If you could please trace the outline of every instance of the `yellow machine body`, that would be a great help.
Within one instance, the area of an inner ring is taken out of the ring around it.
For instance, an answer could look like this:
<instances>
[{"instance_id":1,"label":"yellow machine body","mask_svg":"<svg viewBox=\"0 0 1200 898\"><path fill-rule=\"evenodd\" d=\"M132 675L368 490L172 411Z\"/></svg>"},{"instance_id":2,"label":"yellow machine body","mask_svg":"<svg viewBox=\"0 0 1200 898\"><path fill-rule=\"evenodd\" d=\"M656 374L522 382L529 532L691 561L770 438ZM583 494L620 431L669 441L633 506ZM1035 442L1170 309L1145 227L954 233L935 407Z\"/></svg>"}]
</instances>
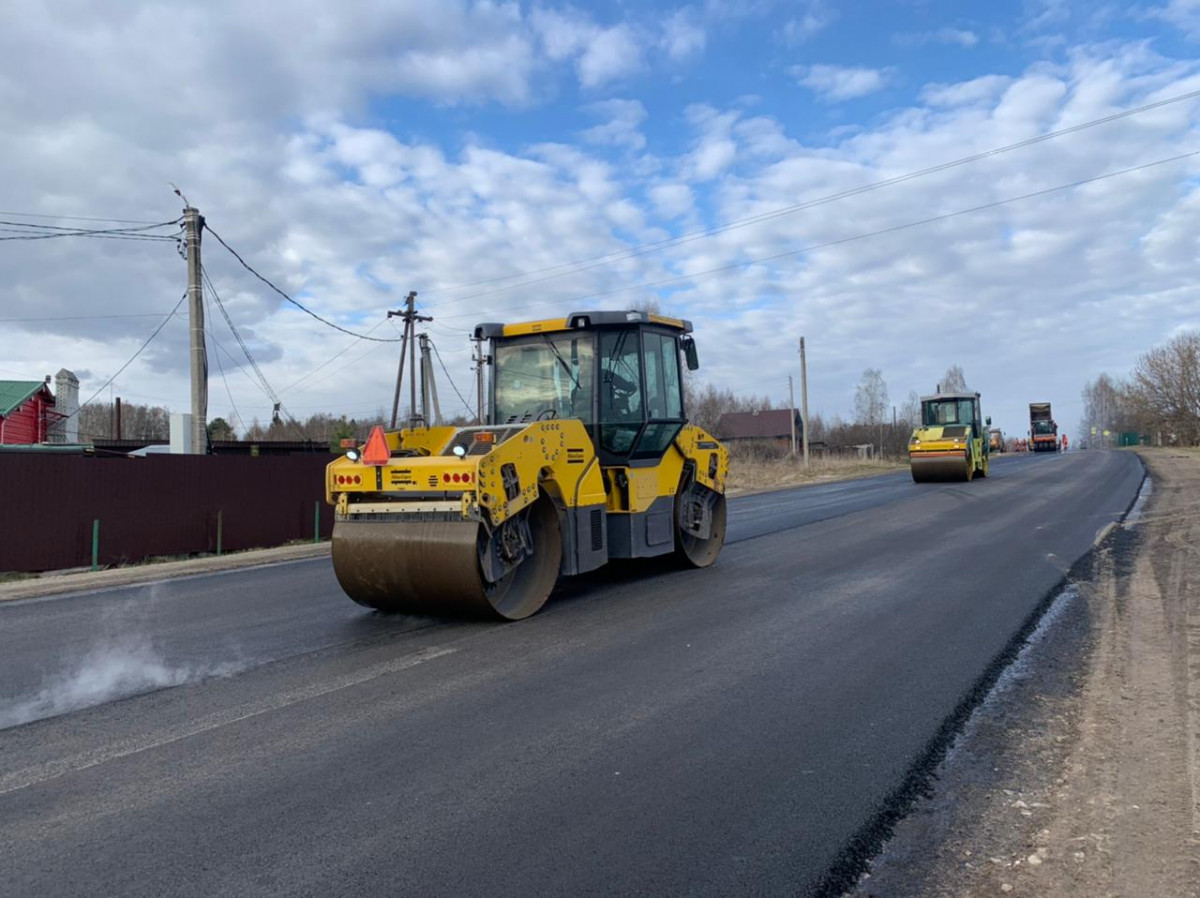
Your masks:
<instances>
[{"instance_id":1,"label":"yellow machine body","mask_svg":"<svg viewBox=\"0 0 1200 898\"><path fill-rule=\"evenodd\" d=\"M922 424L914 430L909 442L910 471L914 482L949 481L969 481L976 477L986 477L988 473L990 442L986 429L991 419L981 420L979 393L940 393L921 398Z\"/></svg>"},{"instance_id":2,"label":"yellow machine body","mask_svg":"<svg viewBox=\"0 0 1200 898\"><path fill-rule=\"evenodd\" d=\"M668 402L675 417L667 422L646 412L640 422L628 422L631 393L620 392L624 417L613 428L638 429L627 458L613 454L602 398L593 403L589 421L553 415L553 396L535 420L507 420L469 427L419 427L382 434L387 448L369 459L371 445L331 462L326 471L326 498L336 508L332 555L338 580L353 600L381 610L435 614L464 613L519 619L540 609L559 575L574 575L598 568L612 558L645 557L673 552L692 567L711 565L723 545L728 452L715 438L683 419L681 388L678 403ZM515 325L482 325L484 337L549 366L508 375L502 364L493 373L493 410L509 377L525 402L529 382L547 381L551 371L575 407L582 407L583 382L601 389L612 381L640 390L643 407L679 378L679 353L694 361L689 322L636 313L601 312ZM570 363L545 334L563 334L583 347L617 344L623 361L639 356L621 372L638 367L640 384L616 374L577 346ZM671 439L653 452L639 451L639 441ZM658 392L648 383L656 375Z\"/></svg>"}]
</instances>

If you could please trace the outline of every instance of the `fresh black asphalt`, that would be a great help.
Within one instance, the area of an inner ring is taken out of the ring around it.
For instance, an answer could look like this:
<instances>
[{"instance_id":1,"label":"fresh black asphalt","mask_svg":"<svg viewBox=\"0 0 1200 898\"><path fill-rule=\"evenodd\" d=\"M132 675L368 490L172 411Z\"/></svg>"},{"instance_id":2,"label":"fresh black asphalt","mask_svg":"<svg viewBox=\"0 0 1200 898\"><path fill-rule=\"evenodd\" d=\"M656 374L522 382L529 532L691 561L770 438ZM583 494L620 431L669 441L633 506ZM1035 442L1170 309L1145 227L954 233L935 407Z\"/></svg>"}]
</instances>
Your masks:
<instances>
[{"instance_id":1,"label":"fresh black asphalt","mask_svg":"<svg viewBox=\"0 0 1200 898\"><path fill-rule=\"evenodd\" d=\"M810 895L881 808L952 713L1101 530L1129 507L1143 475L1136 455L1093 451L1050 457L1000 457L986 481L915 485L904 474L738 498L730 502L729 542L718 564L707 571L671 571L661 564L617 564L586 580L565 581L541 614L514 626L385 616L359 609L341 595L326 559L0 606L0 720L63 712L0 732L0 883L12 895Z\"/></svg>"}]
</instances>

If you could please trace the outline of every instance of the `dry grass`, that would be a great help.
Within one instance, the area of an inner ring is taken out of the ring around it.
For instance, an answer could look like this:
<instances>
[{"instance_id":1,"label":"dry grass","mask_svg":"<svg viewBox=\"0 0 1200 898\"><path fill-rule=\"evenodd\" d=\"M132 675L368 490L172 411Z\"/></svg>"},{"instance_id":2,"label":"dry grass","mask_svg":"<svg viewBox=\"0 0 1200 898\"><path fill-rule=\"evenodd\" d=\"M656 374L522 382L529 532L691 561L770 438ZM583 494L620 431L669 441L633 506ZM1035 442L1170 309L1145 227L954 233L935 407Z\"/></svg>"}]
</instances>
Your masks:
<instances>
[{"instance_id":1,"label":"dry grass","mask_svg":"<svg viewBox=\"0 0 1200 898\"><path fill-rule=\"evenodd\" d=\"M738 491L759 490L861 478L908 468L907 460L869 460L811 457L809 470L805 469L801 458L786 456L773 458L750 454L736 453L731 457L728 489Z\"/></svg>"}]
</instances>

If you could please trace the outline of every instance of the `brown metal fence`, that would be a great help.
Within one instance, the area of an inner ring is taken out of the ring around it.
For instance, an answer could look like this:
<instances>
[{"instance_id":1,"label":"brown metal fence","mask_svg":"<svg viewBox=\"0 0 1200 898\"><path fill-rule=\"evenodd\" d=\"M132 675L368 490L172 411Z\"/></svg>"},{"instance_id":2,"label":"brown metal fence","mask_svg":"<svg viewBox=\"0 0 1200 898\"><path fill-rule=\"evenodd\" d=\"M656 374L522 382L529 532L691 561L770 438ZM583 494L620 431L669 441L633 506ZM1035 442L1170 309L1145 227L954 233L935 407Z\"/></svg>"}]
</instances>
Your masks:
<instances>
[{"instance_id":1,"label":"brown metal fence","mask_svg":"<svg viewBox=\"0 0 1200 898\"><path fill-rule=\"evenodd\" d=\"M102 566L138 561L148 557L216 552L220 535L222 551L281 545L289 541L331 535L332 509L324 504L323 471L333 456L322 453L281 457L159 455L133 459L105 459L76 455L0 453L0 571L34 572L91 565L94 521L98 521L98 561Z\"/></svg>"}]
</instances>

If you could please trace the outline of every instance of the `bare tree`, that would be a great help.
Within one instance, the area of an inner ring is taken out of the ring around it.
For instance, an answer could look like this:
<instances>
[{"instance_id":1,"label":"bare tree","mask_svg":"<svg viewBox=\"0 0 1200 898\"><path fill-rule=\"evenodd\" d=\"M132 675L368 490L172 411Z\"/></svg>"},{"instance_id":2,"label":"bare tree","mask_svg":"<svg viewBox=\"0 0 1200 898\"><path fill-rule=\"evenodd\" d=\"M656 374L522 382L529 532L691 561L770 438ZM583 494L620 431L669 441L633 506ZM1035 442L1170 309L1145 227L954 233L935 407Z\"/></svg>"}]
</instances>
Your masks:
<instances>
[{"instance_id":1,"label":"bare tree","mask_svg":"<svg viewBox=\"0 0 1200 898\"><path fill-rule=\"evenodd\" d=\"M1138 410L1157 423L1167 438L1191 445L1200 444L1200 332L1189 331L1180 334L1161 346L1155 348L1141 357L1135 367L1130 386L1130 395Z\"/></svg>"},{"instance_id":2,"label":"bare tree","mask_svg":"<svg viewBox=\"0 0 1200 898\"><path fill-rule=\"evenodd\" d=\"M164 407L122 402L121 407L121 434L124 439L135 440L161 440L169 438L169 410ZM82 407L78 413L80 437L84 440L111 439L116 437L115 409L113 403L91 403Z\"/></svg>"},{"instance_id":3,"label":"bare tree","mask_svg":"<svg viewBox=\"0 0 1200 898\"><path fill-rule=\"evenodd\" d=\"M1136 416L1133 409L1128 386L1102 372L1095 381L1085 384L1081 394L1084 406L1084 414L1080 426L1080 434L1084 437L1094 434L1099 437L1107 431L1137 430L1133 420Z\"/></svg>"},{"instance_id":4,"label":"bare tree","mask_svg":"<svg viewBox=\"0 0 1200 898\"><path fill-rule=\"evenodd\" d=\"M899 406L898 422L903 425L908 429L916 428L920 422L920 399L918 393L914 390L910 390L907 399Z\"/></svg>"},{"instance_id":5,"label":"bare tree","mask_svg":"<svg viewBox=\"0 0 1200 898\"><path fill-rule=\"evenodd\" d=\"M704 429L713 432L720 417L726 413L773 408L769 397L746 397L738 396L728 389L720 389L708 382L702 388L685 380L685 400L688 417L691 422Z\"/></svg>"},{"instance_id":6,"label":"bare tree","mask_svg":"<svg viewBox=\"0 0 1200 898\"><path fill-rule=\"evenodd\" d=\"M880 370L868 368L863 373L861 381L856 388L855 401L856 423L870 425L878 425L885 421L888 403L888 393L886 384Z\"/></svg>"},{"instance_id":7,"label":"bare tree","mask_svg":"<svg viewBox=\"0 0 1200 898\"><path fill-rule=\"evenodd\" d=\"M968 388L963 369L960 365L954 363L946 372L939 386L941 391L946 392L968 392Z\"/></svg>"}]
</instances>

